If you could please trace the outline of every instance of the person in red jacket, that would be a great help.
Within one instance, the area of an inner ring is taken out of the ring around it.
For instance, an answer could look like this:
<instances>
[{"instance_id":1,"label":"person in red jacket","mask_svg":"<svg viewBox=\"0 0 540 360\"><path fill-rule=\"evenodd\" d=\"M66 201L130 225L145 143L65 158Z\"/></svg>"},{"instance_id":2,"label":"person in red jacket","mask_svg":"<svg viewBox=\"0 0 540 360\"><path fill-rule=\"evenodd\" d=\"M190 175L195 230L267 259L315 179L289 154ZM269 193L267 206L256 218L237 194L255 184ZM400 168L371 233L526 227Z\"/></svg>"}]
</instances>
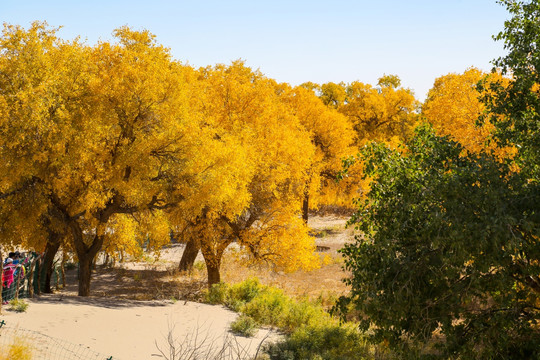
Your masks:
<instances>
[{"instance_id":1,"label":"person in red jacket","mask_svg":"<svg viewBox=\"0 0 540 360\"><path fill-rule=\"evenodd\" d=\"M3 274L2 281L3 285L2 298L4 300L4 304L7 304L7 300L8 294L10 294L11 287L14 281L14 273L17 266L13 264L13 259L9 258L7 258L3 269Z\"/></svg>"}]
</instances>

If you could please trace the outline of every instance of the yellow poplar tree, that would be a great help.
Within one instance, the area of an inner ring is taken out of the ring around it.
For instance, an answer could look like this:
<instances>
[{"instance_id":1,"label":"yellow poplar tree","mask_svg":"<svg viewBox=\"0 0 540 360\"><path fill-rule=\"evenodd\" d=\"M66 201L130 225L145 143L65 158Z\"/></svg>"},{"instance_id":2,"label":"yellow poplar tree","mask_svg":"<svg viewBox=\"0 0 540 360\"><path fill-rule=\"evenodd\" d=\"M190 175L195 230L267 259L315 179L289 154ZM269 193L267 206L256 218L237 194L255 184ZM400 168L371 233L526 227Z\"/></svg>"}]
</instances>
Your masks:
<instances>
[{"instance_id":1,"label":"yellow poplar tree","mask_svg":"<svg viewBox=\"0 0 540 360\"><path fill-rule=\"evenodd\" d=\"M306 182L308 178L307 171L312 162L315 150L311 143L309 135L298 120L279 97L275 83L247 67L239 60L229 66L221 65L200 69L199 78L201 88L198 97L200 111L203 115L206 126L214 132L214 138L225 144L231 143L236 152L230 154L242 161L230 164L244 169L242 174L228 191L232 197L227 201L202 203L205 207L200 214L183 222L190 228L184 231L189 240L198 242L207 266L209 285L219 282L221 259L228 246L234 242L238 242L252 259L268 261L286 270L301 268L311 268L317 264L313 255L314 244L299 216Z\"/></svg>"},{"instance_id":2,"label":"yellow poplar tree","mask_svg":"<svg viewBox=\"0 0 540 360\"><path fill-rule=\"evenodd\" d=\"M332 108L325 105L322 100L315 95L313 91L307 89L305 84L299 87L291 88L286 85L280 85L284 88L281 95L294 114L307 131L315 148L315 153L311 166L307 169L308 181L305 187L302 214L303 219L307 224L308 218L308 212L310 208L316 208L322 192L326 189L333 186L338 173L342 168L342 159L355 153L352 146L355 136L349 119Z\"/></svg>"},{"instance_id":3,"label":"yellow poplar tree","mask_svg":"<svg viewBox=\"0 0 540 360\"><path fill-rule=\"evenodd\" d=\"M387 75L379 79L378 88L356 81L346 85L346 102L338 107L339 111L349 117L357 134L356 142L357 146L361 146L370 141L380 141L395 145L409 136L417 121L416 110L419 104L410 90L400 87L400 82L396 75Z\"/></svg>"},{"instance_id":4,"label":"yellow poplar tree","mask_svg":"<svg viewBox=\"0 0 540 360\"><path fill-rule=\"evenodd\" d=\"M357 149L372 141L383 142L393 147L404 141L410 135L418 120L417 112L419 104L411 90L402 87L399 77L395 75L385 75L379 78L377 87L357 81L348 84L344 83L328 83L320 85L309 83L301 85L308 89L313 89L327 106L336 110L347 117L352 125L354 132L353 144ZM348 168L347 176L337 184L329 182L321 197L321 202L350 208L354 198L360 197L365 193L367 182L362 180L362 165L359 161Z\"/></svg>"},{"instance_id":5,"label":"yellow poplar tree","mask_svg":"<svg viewBox=\"0 0 540 360\"><path fill-rule=\"evenodd\" d=\"M477 153L483 150L494 150L497 156L511 155L514 151L509 148L502 149L497 147L495 142L491 141L491 134L494 128L491 123L486 123L481 126L477 124L478 119L485 111L485 105L478 99L481 95L477 89L477 84L484 79L489 82L504 80L500 74L496 73L487 74L475 68L470 68L461 74L452 73L440 77L435 80L433 88L429 92L426 100L422 107L422 114L433 126L436 132L441 135L449 135L462 144L466 150Z\"/></svg>"},{"instance_id":6,"label":"yellow poplar tree","mask_svg":"<svg viewBox=\"0 0 540 360\"><path fill-rule=\"evenodd\" d=\"M153 35L146 31L136 32L125 27L116 30L117 43L103 43L90 47L76 41L67 42L57 38L54 30L48 30L45 24L34 23L28 31L16 26L5 26L3 34L1 60L2 86L0 132L2 167L1 189L4 195L33 191L39 188L41 196L29 200L38 215L51 214L68 229L80 266L79 295L89 295L92 261L107 239L120 235L113 230L119 222L117 214L148 216L154 211L169 209L184 200L191 178L201 175L190 171L191 160L207 139L196 118L190 116L182 66L171 59L169 51L155 42ZM20 227L36 226L19 219ZM4 198L13 205L14 197L8 196ZM123 232L133 228L122 225ZM155 239L164 239L158 233ZM122 239L129 238L126 231Z\"/></svg>"}]
</instances>

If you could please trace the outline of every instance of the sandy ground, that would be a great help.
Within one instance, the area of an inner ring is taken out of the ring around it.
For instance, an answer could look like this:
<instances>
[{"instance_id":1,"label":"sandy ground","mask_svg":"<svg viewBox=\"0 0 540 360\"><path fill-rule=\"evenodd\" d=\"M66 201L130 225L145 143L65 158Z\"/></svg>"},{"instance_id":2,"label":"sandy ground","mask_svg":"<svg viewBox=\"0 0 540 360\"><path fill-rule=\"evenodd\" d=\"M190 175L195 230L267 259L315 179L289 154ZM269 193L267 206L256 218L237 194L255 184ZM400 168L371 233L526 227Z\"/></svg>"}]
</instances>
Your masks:
<instances>
[{"instance_id":1,"label":"sandy ground","mask_svg":"<svg viewBox=\"0 0 540 360\"><path fill-rule=\"evenodd\" d=\"M84 298L55 294L42 296L38 299L28 300L29 306L26 312L20 313L5 310L0 317L9 327L36 331L58 339L83 346L116 359L158 359L158 347L168 352L167 337L170 329L177 343L187 342L187 337L199 333L199 344L205 339L207 344L212 344L216 349L221 347L227 338L251 354L254 354L259 343L265 339L269 331L262 328L254 338L234 337L227 331L230 322L236 318L237 314L228 310L223 307L184 301L120 301L116 299Z\"/></svg>"}]
</instances>

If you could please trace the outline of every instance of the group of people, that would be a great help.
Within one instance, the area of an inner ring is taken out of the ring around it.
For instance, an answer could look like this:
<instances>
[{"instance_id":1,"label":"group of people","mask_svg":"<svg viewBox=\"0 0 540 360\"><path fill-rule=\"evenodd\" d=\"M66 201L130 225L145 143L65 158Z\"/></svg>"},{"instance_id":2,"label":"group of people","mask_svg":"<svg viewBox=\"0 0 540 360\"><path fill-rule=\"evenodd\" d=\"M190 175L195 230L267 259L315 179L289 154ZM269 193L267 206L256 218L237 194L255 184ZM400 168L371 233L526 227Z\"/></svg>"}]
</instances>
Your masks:
<instances>
[{"instance_id":1,"label":"group of people","mask_svg":"<svg viewBox=\"0 0 540 360\"><path fill-rule=\"evenodd\" d=\"M9 300L13 298L16 292L17 282L16 280L20 277L20 278L24 279L25 274L26 270L24 265L29 260L23 253L17 252L10 252L8 256L2 265L3 266L2 281L2 296L3 304L7 304Z\"/></svg>"}]
</instances>

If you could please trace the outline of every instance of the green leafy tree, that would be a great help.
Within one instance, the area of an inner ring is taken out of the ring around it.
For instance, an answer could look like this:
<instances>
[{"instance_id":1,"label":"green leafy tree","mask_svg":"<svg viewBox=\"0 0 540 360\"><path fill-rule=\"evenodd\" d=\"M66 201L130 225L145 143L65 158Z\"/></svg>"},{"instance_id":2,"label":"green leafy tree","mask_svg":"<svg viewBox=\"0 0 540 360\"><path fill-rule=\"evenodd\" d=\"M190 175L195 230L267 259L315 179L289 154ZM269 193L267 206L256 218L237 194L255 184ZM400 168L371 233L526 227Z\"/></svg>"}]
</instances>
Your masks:
<instances>
[{"instance_id":1,"label":"green leafy tree","mask_svg":"<svg viewBox=\"0 0 540 360\"><path fill-rule=\"evenodd\" d=\"M345 257L345 269L353 274L346 282L351 288L351 293L339 301L343 312L351 303L362 315L361 328L373 330L372 341L387 343L404 357L418 358L436 356L447 358L532 358L539 355L540 334L537 323L540 318L539 253L540 220L536 209L540 199L537 186L529 186L522 174L513 173L507 164L502 164L490 155L463 154L463 147L447 137L436 136L430 127L420 127L402 151L392 150L381 145L370 145L363 150L366 175L373 179L368 197L349 221L365 234L356 238L356 243L347 245L342 251Z\"/></svg>"},{"instance_id":2,"label":"green leafy tree","mask_svg":"<svg viewBox=\"0 0 540 360\"><path fill-rule=\"evenodd\" d=\"M496 128L495 137L501 145L515 146L518 150L515 160L522 171L527 172L529 178L538 183L540 175L540 51L538 47L540 40L540 1L536 0L528 1L505 0L500 1L514 16L509 20L505 22L505 29L493 38L499 41L503 41L508 54L494 61L495 66L499 68L503 75L511 76L511 80L506 87L502 78L497 82L484 82L480 87L490 89L484 95L483 100L489 112L487 118Z\"/></svg>"}]
</instances>

